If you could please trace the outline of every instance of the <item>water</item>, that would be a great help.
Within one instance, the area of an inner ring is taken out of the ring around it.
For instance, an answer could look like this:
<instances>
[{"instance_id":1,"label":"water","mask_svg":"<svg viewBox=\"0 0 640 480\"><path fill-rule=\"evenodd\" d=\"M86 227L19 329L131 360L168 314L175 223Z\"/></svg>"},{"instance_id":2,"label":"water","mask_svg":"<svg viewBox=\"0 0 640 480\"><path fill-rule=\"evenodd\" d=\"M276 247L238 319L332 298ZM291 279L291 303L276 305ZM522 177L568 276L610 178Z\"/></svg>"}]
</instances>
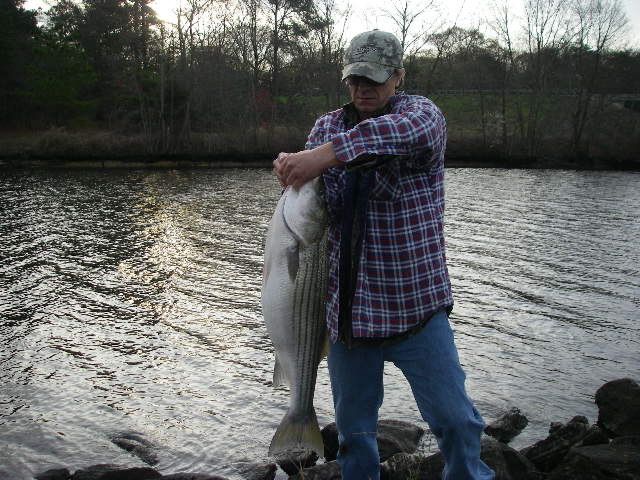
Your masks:
<instances>
[{"instance_id":1,"label":"water","mask_svg":"<svg viewBox=\"0 0 640 480\"><path fill-rule=\"evenodd\" d=\"M1 170L0 174L0 478L23 479L49 468L66 465L72 470L98 463L145 465L109 441L116 432L139 432L158 445L161 473L184 471L214 473L238 480L237 467L246 460L266 461L269 441L286 408L287 392L270 388L274 355L261 318L259 303L264 236L280 190L268 170ZM528 428L511 444L518 449L545 437L550 421L566 421L578 413L597 421L593 394L603 382L628 375L640 381L640 219L640 173L551 171L448 169L446 235L456 305L452 319L470 394L488 422L513 405L518 407L531 419ZM385 370L386 397L380 416L421 423L408 386L395 366ZM321 364L315 404L321 426L332 421L332 408L325 362ZM432 452L435 443L428 435L421 449Z\"/></svg>"}]
</instances>

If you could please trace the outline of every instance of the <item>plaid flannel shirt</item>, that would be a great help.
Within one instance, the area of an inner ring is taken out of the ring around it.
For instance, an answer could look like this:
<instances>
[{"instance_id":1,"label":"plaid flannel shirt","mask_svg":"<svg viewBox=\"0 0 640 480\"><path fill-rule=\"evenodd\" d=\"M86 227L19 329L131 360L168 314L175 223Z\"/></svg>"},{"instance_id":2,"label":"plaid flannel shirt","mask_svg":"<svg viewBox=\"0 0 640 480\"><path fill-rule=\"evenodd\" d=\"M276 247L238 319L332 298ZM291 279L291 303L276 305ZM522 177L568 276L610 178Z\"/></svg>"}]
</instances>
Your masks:
<instances>
[{"instance_id":1,"label":"plaid flannel shirt","mask_svg":"<svg viewBox=\"0 0 640 480\"><path fill-rule=\"evenodd\" d=\"M391 97L386 114L365 120L349 129L348 116L354 112L353 104L325 114L318 119L309 135L306 148L311 149L331 141L338 160L346 165L328 169L323 175L327 207L330 219L328 248L329 274L327 305L327 325L332 343L338 340L339 296L339 261L341 228L342 192L345 183L345 169L357 164L369 154L396 156L377 166L367 208L363 241L351 313L353 338L387 338L402 334L418 326L440 309L452 307L453 301L446 263L443 226L444 208L444 154L446 142L446 125L442 113L432 101L424 97L399 93Z\"/></svg>"}]
</instances>

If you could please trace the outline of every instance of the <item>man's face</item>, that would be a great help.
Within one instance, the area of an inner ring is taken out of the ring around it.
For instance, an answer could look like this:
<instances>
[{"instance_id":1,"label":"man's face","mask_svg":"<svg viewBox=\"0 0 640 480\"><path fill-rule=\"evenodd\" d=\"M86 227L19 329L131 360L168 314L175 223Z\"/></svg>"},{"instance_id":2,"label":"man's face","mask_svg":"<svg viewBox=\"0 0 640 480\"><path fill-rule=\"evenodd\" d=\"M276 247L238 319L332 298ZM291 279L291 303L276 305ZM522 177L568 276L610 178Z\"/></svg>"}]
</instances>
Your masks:
<instances>
[{"instance_id":1,"label":"man's face","mask_svg":"<svg viewBox=\"0 0 640 480\"><path fill-rule=\"evenodd\" d=\"M380 84L372 81L365 77L359 76L349 76L346 80L354 106L358 112L361 120L367 119L384 109L392 95L394 95L396 87L400 80L400 75L396 72L389 77L386 82Z\"/></svg>"}]
</instances>

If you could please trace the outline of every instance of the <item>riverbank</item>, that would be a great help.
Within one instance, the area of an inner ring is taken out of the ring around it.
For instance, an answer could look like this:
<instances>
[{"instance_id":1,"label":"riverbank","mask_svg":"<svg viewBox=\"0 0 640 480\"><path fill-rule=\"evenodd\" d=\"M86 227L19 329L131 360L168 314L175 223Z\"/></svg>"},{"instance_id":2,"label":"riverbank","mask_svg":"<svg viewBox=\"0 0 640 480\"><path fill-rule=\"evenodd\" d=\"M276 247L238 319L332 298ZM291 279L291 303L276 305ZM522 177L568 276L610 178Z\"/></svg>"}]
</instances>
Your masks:
<instances>
[{"instance_id":1,"label":"riverbank","mask_svg":"<svg viewBox=\"0 0 640 480\"><path fill-rule=\"evenodd\" d=\"M150 168L270 168L273 160L280 151L296 151L305 143L305 129L290 127L277 127L269 131L262 129L256 132L233 132L214 134L192 134L190 146L174 149L173 153L163 153L156 142L141 135L126 135L113 132L96 130L86 131L70 131L60 127L43 131L30 131L0 132L0 166L23 167ZM449 136L445 166L451 168L506 168L596 170L640 171L640 155L633 153L608 152L603 149L598 156L569 157L548 145L536 157L515 153L505 157L496 147L486 145L479 138L462 136L453 131Z\"/></svg>"},{"instance_id":2,"label":"riverbank","mask_svg":"<svg viewBox=\"0 0 640 480\"><path fill-rule=\"evenodd\" d=\"M136 168L179 169L202 168L271 168L273 159L277 156L276 152L268 154L239 154L235 153L208 155L190 155L186 154L166 155L124 155L116 157L99 156L77 157L26 155L10 155L0 156L0 167L33 168L57 167L70 168ZM640 171L640 161L607 159L603 158L585 159L579 162L571 159L523 158L502 159L498 157L467 155L469 156L446 156L445 161L445 168L497 168L520 169L604 170L613 171Z\"/></svg>"},{"instance_id":3,"label":"riverbank","mask_svg":"<svg viewBox=\"0 0 640 480\"><path fill-rule=\"evenodd\" d=\"M497 419L485 428L486 437L482 439L481 457L496 473L496 480L640 480L640 386L633 379L623 378L606 383L596 391L594 398L599 410L597 422L591 425L585 416L575 416L566 423L555 422L550 425L548 437L518 451L508 446L509 442L527 426L529 420L515 408ZM380 420L378 428L378 442L381 460L381 480L440 480L444 462L440 453L427 456L416 453L421 439L425 432L421 427L393 420ZM34 476L38 480L142 480L153 479L176 480L227 480L212 473L180 473L163 475L149 466L127 467L101 464L78 470L73 474L66 468L51 469ZM339 468L335 461L338 448L336 424L329 424L322 430L326 462L314 466L317 457L301 459L299 463L278 461L278 465L288 474L290 480L337 480L341 478ZM137 435L111 439L119 446L150 466L158 462L158 454L151 443ZM245 480L274 480L278 469L275 463L248 463L237 467L238 474Z\"/></svg>"}]
</instances>

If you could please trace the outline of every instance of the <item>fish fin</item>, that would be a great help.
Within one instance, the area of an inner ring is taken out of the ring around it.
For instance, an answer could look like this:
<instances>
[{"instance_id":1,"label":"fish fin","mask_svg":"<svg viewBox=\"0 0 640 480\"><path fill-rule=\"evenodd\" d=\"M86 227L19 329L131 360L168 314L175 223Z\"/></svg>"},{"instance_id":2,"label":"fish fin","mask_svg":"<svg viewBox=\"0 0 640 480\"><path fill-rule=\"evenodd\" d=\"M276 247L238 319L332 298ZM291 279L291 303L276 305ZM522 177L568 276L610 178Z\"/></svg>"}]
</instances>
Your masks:
<instances>
[{"instance_id":1,"label":"fish fin","mask_svg":"<svg viewBox=\"0 0 640 480\"><path fill-rule=\"evenodd\" d=\"M273 387L277 387L285 385L289 385L289 382L284 370L281 365L278 355L276 353L275 360L274 370L273 377Z\"/></svg>"},{"instance_id":2,"label":"fish fin","mask_svg":"<svg viewBox=\"0 0 640 480\"><path fill-rule=\"evenodd\" d=\"M272 439L269 449L269 456L277 456L292 452L297 452L301 450L311 450L316 452L320 457L324 457L324 446L322 436L314 409L312 409L310 415L304 418L293 418L288 412L285 416L278 427Z\"/></svg>"},{"instance_id":3,"label":"fish fin","mask_svg":"<svg viewBox=\"0 0 640 480\"><path fill-rule=\"evenodd\" d=\"M296 278L298 272L299 266L299 250L297 242L294 247L287 248L286 257L287 266L289 275L292 282L294 282Z\"/></svg>"}]
</instances>

